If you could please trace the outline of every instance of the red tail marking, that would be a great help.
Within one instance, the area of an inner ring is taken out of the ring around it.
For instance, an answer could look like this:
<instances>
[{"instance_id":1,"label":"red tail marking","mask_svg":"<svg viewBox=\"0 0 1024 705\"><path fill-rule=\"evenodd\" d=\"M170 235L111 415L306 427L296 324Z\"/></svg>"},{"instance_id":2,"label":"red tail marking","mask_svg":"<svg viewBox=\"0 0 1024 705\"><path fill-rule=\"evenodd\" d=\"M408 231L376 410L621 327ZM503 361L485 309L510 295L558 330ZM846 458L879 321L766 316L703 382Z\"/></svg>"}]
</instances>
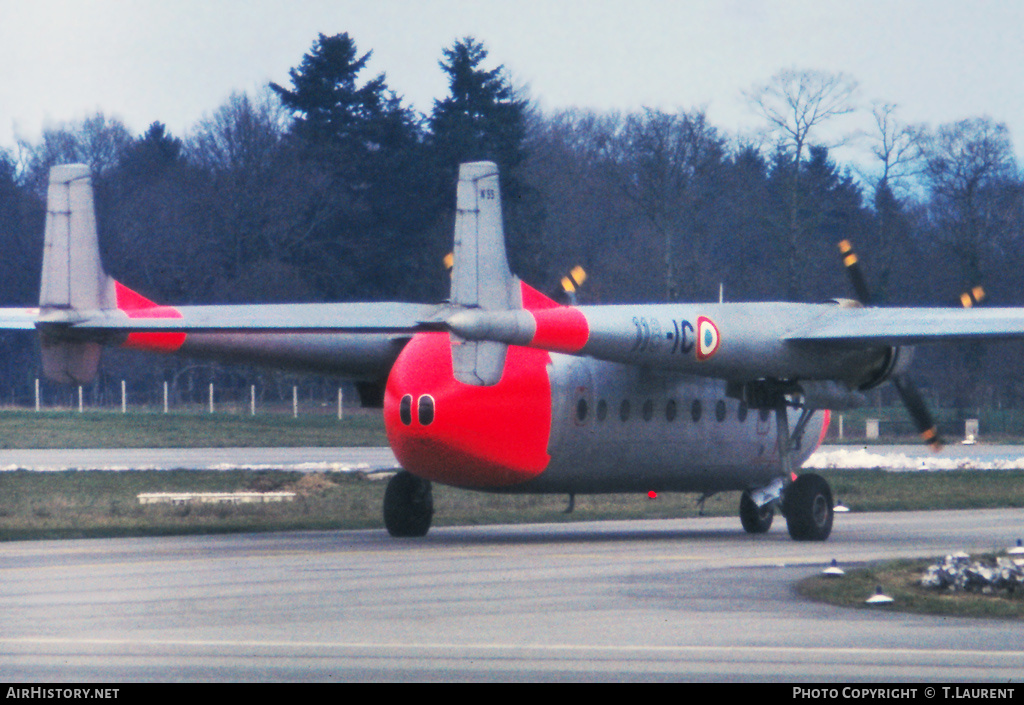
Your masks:
<instances>
[{"instance_id":1,"label":"red tail marking","mask_svg":"<svg viewBox=\"0 0 1024 705\"><path fill-rule=\"evenodd\" d=\"M524 309L532 311L542 309L558 308L562 305L524 282L520 282L521 286L521 290L522 304Z\"/></svg>"},{"instance_id":2,"label":"red tail marking","mask_svg":"<svg viewBox=\"0 0 1024 705\"><path fill-rule=\"evenodd\" d=\"M129 318L183 318L174 307L160 306L120 283L115 281L116 302L118 309L124 311ZM169 353L177 351L186 339L186 333L140 333L136 332L128 335L122 347L156 352Z\"/></svg>"}]
</instances>

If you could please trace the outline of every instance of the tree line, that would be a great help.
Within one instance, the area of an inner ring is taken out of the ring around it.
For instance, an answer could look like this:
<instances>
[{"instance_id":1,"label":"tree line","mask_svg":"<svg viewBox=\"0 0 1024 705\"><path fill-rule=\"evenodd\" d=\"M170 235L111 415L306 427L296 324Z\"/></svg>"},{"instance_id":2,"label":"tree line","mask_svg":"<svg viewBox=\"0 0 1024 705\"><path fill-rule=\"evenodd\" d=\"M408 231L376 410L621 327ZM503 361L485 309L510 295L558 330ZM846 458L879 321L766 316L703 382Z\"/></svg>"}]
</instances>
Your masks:
<instances>
[{"instance_id":1,"label":"tree line","mask_svg":"<svg viewBox=\"0 0 1024 705\"><path fill-rule=\"evenodd\" d=\"M421 114L388 86L386 75L366 76L369 55L347 34L319 37L289 74L289 85L271 84L255 95L236 93L181 137L156 122L140 136L104 113L44 130L40 139L0 153L0 240L4 250L1 305L32 305L38 295L47 172L54 163L84 162L93 170L103 262L114 277L156 301L179 303L387 300L438 301L448 296L448 276L441 263L451 246L457 164L487 158L501 168L510 261L521 278L549 292L572 265L582 265L590 276L578 299L583 303L749 300L818 301L853 296L835 244L849 238L861 257L873 303L881 305L949 305L979 286L993 305L1024 305L1024 276L1020 262L1024 232L1024 183L1007 127L986 116L935 126L905 123L893 103L862 107L857 82L842 73L785 70L743 94L764 128L756 137L734 135L711 123L703 109L602 112L582 110L541 111L473 37L463 38L440 52L449 92ZM1017 373L1020 345L1008 343L918 350L918 376L936 403L965 410L980 406L1019 407L1024 397ZM241 385L267 371L241 371L113 355L104 372L144 386L166 378L205 389L196 376L229 375ZM7 334L0 378L13 389L39 373L32 344ZM836 135L844 116L869 109L874 129L857 135ZM836 163L837 147L842 138L863 156L854 164Z\"/></svg>"}]
</instances>

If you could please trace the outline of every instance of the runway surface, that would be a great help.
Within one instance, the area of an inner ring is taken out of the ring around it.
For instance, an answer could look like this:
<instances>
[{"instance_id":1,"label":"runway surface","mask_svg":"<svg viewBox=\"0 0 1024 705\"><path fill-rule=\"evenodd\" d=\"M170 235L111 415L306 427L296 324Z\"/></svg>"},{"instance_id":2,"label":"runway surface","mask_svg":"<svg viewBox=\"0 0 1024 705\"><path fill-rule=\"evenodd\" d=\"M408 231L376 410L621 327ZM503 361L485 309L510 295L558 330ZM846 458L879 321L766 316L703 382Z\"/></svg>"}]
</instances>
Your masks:
<instances>
[{"instance_id":1,"label":"runway surface","mask_svg":"<svg viewBox=\"0 0 1024 705\"><path fill-rule=\"evenodd\" d=\"M104 681L478 680L914 681L939 685L965 681L1018 681L1024 674L1024 644L1019 623L920 616L831 607L804 601L793 594L792 583L818 571L834 557L845 565L886 558L1001 549L1024 533L1024 509L838 515L832 538L823 544L790 541L782 522L763 537L746 536L735 519L721 518L433 529L425 539L392 539L383 531L310 532L252 535L8 543L0 545L0 680L17 682Z\"/></svg>"}]
</instances>

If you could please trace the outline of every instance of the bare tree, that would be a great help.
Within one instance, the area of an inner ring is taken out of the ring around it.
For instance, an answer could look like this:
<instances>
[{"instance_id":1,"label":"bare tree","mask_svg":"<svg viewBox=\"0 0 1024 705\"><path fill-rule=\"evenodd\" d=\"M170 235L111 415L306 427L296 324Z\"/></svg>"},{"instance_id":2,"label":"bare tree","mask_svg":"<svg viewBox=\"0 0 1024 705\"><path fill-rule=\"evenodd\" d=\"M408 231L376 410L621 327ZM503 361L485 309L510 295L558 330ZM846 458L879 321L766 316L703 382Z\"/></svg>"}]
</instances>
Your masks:
<instances>
[{"instance_id":1,"label":"bare tree","mask_svg":"<svg viewBox=\"0 0 1024 705\"><path fill-rule=\"evenodd\" d=\"M254 99L243 93L233 93L222 106L199 122L188 142L188 152L191 161L211 171L229 171L237 169L245 171L269 169L272 164L280 143L288 128L289 115L276 96L268 90L263 90Z\"/></svg>"},{"instance_id":2,"label":"bare tree","mask_svg":"<svg viewBox=\"0 0 1024 705\"><path fill-rule=\"evenodd\" d=\"M926 166L924 173L931 196L928 206L929 225L937 242L951 255L958 268L961 288L972 289L987 279L993 280L1000 269L1014 272L1021 232L1022 185L1009 133L1005 125L982 117L942 125L929 136L925 146ZM947 357L945 377L952 381L955 404L960 412L975 404L982 390L979 386L988 351L984 346L965 346Z\"/></svg>"},{"instance_id":3,"label":"bare tree","mask_svg":"<svg viewBox=\"0 0 1024 705\"><path fill-rule=\"evenodd\" d=\"M45 193L50 167L64 163L83 163L89 165L94 175L102 175L117 165L126 150L133 142L133 137L123 122L115 118L108 118L101 111L82 120L45 129L40 143L33 145L23 141L18 141L26 179L40 195Z\"/></svg>"},{"instance_id":4,"label":"bare tree","mask_svg":"<svg viewBox=\"0 0 1024 705\"><path fill-rule=\"evenodd\" d=\"M1006 126L986 118L975 118L942 125L929 137L925 146L926 165L925 174L931 193L931 219L937 237L959 261L964 286L979 284L983 274L985 254L996 255L1014 232L1021 185L1011 139Z\"/></svg>"},{"instance_id":5,"label":"bare tree","mask_svg":"<svg viewBox=\"0 0 1024 705\"><path fill-rule=\"evenodd\" d=\"M917 173L923 153L924 126L907 124L900 121L896 114L898 106L892 103L875 102L872 111L877 130L871 150L879 162L882 171L875 183L891 185Z\"/></svg>"},{"instance_id":6,"label":"bare tree","mask_svg":"<svg viewBox=\"0 0 1024 705\"><path fill-rule=\"evenodd\" d=\"M622 161L627 194L662 241L665 278L665 300L672 301L696 295L704 246L701 213L702 199L701 176L708 171L708 164L719 164L724 154L724 141L707 121L704 111L669 113L649 109L628 118L623 133L623 148ZM684 276L679 275L680 263Z\"/></svg>"},{"instance_id":7,"label":"bare tree","mask_svg":"<svg viewBox=\"0 0 1024 705\"><path fill-rule=\"evenodd\" d=\"M791 169L787 231L787 292L791 299L799 298L801 288L799 260L799 251L806 228L801 220L800 181L804 155L816 133L825 123L855 110L855 98L858 88L857 82L846 74L809 70L786 69L776 74L765 84L755 87L744 94L750 106L768 122L769 133L774 136L777 149L782 149L791 156Z\"/></svg>"},{"instance_id":8,"label":"bare tree","mask_svg":"<svg viewBox=\"0 0 1024 705\"><path fill-rule=\"evenodd\" d=\"M875 265L874 270L877 284L874 292L884 300L888 296L889 282L900 245L910 234L903 204L899 195L905 191L907 181L920 172L922 168L925 127L903 123L897 115L897 106L892 103L875 102L872 109L876 130L872 138L870 150L877 160L880 172L874 179L874 200L876 220L875 241L872 246Z\"/></svg>"}]
</instances>

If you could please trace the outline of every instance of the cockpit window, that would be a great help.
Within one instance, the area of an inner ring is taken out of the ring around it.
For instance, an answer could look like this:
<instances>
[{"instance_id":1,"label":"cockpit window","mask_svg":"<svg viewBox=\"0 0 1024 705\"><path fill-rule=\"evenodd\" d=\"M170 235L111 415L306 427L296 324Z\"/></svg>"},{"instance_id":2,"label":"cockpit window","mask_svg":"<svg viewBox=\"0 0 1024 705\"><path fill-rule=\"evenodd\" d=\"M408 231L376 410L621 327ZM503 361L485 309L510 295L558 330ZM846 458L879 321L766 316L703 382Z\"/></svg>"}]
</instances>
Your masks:
<instances>
[{"instance_id":1,"label":"cockpit window","mask_svg":"<svg viewBox=\"0 0 1024 705\"><path fill-rule=\"evenodd\" d=\"M420 397L418 407L418 417L419 423L423 426L429 425L433 422L435 413L435 406L433 397L429 395L424 395Z\"/></svg>"},{"instance_id":2,"label":"cockpit window","mask_svg":"<svg viewBox=\"0 0 1024 705\"><path fill-rule=\"evenodd\" d=\"M412 395L406 395L401 398L399 412L400 410L400 420L405 425L411 425L412 421L412 402L413 398Z\"/></svg>"}]
</instances>

